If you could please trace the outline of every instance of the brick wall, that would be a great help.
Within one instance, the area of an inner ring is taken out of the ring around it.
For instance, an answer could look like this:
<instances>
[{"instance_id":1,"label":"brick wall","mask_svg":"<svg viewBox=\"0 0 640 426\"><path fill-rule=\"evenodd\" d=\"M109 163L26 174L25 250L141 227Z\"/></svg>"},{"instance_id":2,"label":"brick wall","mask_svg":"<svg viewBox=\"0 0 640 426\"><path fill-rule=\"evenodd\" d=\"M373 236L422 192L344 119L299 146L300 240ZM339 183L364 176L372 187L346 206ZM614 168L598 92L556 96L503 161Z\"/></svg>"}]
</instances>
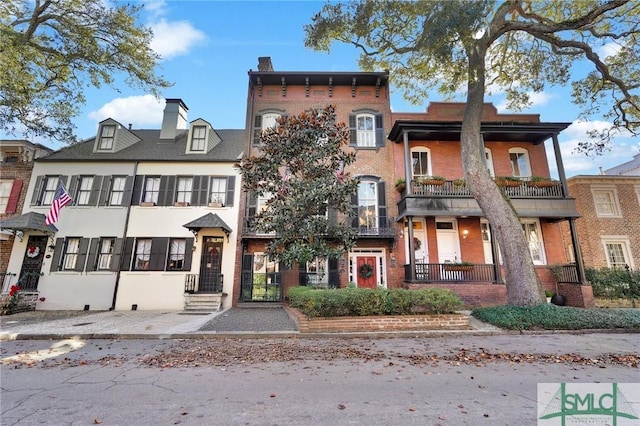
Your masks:
<instances>
[{"instance_id":1,"label":"brick wall","mask_svg":"<svg viewBox=\"0 0 640 426\"><path fill-rule=\"evenodd\" d=\"M3 212L0 213L0 220L4 220L21 214L25 201L26 194L30 179L33 167L33 163L21 162L12 163L3 163L0 169L0 178L5 179L19 179L23 181L22 187L16 211L14 214L6 214ZM8 240L0 241L0 272L6 271L8 266L14 239L12 235ZM17 273L20 271L10 271Z\"/></svg>"},{"instance_id":2,"label":"brick wall","mask_svg":"<svg viewBox=\"0 0 640 426\"><path fill-rule=\"evenodd\" d=\"M640 176L601 176L577 176L568 179L569 193L576 201L576 207L581 217L576 220L576 228L585 267L604 267L608 265L605 251L601 236L619 236L628 237L630 244L631 254L635 268L640 268L640 206L640 202L636 189L640 187ZM599 217L596 212L592 190L592 186L604 185L615 188L619 202L621 217ZM570 241L569 228L567 224L562 224L563 239Z\"/></svg>"}]
</instances>

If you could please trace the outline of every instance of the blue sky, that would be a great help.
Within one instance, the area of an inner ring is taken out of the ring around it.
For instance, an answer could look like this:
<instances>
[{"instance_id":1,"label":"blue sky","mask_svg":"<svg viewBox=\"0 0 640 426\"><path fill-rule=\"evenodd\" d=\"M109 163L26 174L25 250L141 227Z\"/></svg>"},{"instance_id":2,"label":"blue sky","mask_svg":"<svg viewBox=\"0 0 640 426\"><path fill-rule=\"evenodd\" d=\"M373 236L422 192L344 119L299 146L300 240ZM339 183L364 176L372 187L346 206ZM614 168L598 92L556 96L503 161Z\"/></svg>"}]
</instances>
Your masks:
<instances>
[{"instance_id":1,"label":"blue sky","mask_svg":"<svg viewBox=\"0 0 640 426\"><path fill-rule=\"evenodd\" d=\"M181 98L189 108L188 121L202 117L218 129L244 128L248 79L247 72L251 69L257 70L258 56L271 56L275 70L288 71L357 71L358 50L346 44L334 44L330 54L315 52L305 48L303 27L324 4L320 1L178 1L146 0L139 20L154 30L153 49L163 57L158 73L176 84L164 92L164 98ZM131 123L134 128L159 128L162 117L163 104L150 95L127 88L124 84L118 84L119 91L108 88L91 89L86 93L87 103L76 121L79 137L86 138L94 136L99 122L110 116L125 125ZM584 129L602 126L602 122L594 121L585 123L575 123L559 136L567 176L599 173L599 166L605 169L630 160L640 150L640 143L627 138L617 140L612 151L605 155L592 158L572 153ZM523 112L540 114L542 121L574 122L578 111L570 104L566 88L552 88L533 97L534 105ZM421 105L410 105L392 88L391 104L394 111L424 111L429 102L443 100L439 98L428 99ZM504 113L503 99L499 94L485 100L494 103ZM549 162L554 170L556 162Z\"/></svg>"}]
</instances>

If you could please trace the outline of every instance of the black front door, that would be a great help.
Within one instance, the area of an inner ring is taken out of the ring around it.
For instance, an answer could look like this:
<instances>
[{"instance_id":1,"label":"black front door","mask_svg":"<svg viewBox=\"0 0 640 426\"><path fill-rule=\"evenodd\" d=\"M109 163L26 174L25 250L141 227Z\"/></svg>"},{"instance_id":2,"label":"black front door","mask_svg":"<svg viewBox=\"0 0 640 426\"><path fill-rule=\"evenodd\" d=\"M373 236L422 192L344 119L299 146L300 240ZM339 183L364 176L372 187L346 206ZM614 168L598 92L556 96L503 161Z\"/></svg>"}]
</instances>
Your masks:
<instances>
[{"instance_id":1,"label":"black front door","mask_svg":"<svg viewBox=\"0 0 640 426\"><path fill-rule=\"evenodd\" d=\"M30 236L28 242L22 265L18 284L21 290L26 291L36 291L37 288L48 239L48 236Z\"/></svg>"},{"instance_id":2,"label":"black front door","mask_svg":"<svg viewBox=\"0 0 640 426\"><path fill-rule=\"evenodd\" d=\"M200 276L198 292L205 293L221 293L223 285L223 277L221 273L221 268L223 244L223 238L219 237L204 237L200 271Z\"/></svg>"}]
</instances>

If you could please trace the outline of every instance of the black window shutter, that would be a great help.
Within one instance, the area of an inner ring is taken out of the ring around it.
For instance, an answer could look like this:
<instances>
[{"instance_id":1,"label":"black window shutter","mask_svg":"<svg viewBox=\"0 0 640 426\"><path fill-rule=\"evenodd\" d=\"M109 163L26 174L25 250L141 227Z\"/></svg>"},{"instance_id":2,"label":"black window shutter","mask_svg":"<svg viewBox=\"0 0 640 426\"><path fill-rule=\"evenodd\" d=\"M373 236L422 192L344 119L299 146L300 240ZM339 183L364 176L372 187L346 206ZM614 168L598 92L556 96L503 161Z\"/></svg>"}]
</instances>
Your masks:
<instances>
[{"instance_id":1,"label":"black window shutter","mask_svg":"<svg viewBox=\"0 0 640 426\"><path fill-rule=\"evenodd\" d=\"M127 176L125 180L125 186L122 199L122 204L120 205L127 206L133 204L132 197L133 190L134 178L133 176Z\"/></svg>"},{"instance_id":2,"label":"black window shutter","mask_svg":"<svg viewBox=\"0 0 640 426\"><path fill-rule=\"evenodd\" d=\"M338 222L337 218L338 216L338 210L334 208L328 208L328 215L327 213L328 222L330 226L336 226Z\"/></svg>"},{"instance_id":3,"label":"black window shutter","mask_svg":"<svg viewBox=\"0 0 640 426\"><path fill-rule=\"evenodd\" d=\"M168 184L168 176L161 176L160 181L157 206L168 206L168 198L170 198Z\"/></svg>"},{"instance_id":4,"label":"black window shutter","mask_svg":"<svg viewBox=\"0 0 640 426\"><path fill-rule=\"evenodd\" d=\"M100 193L104 176L94 176L93 178L92 187L88 202L90 206L96 206ZM109 179L104 179L107 180Z\"/></svg>"},{"instance_id":5,"label":"black window shutter","mask_svg":"<svg viewBox=\"0 0 640 426\"><path fill-rule=\"evenodd\" d=\"M200 188L199 192L198 203L197 205L202 206L206 206L208 203L208 194L209 180L209 176L199 176L201 177L200 184Z\"/></svg>"},{"instance_id":6,"label":"black window shutter","mask_svg":"<svg viewBox=\"0 0 640 426\"><path fill-rule=\"evenodd\" d=\"M44 181L44 176L39 176L36 178L36 182L30 205L40 205L42 189Z\"/></svg>"},{"instance_id":7,"label":"black window shutter","mask_svg":"<svg viewBox=\"0 0 640 426\"><path fill-rule=\"evenodd\" d=\"M74 201L75 202L77 201L78 187L79 176L74 174L71 178L69 186L68 185L67 190L69 194Z\"/></svg>"},{"instance_id":8,"label":"black window shutter","mask_svg":"<svg viewBox=\"0 0 640 426\"><path fill-rule=\"evenodd\" d=\"M63 183L64 184L66 189L69 189L69 186L67 186L67 180L68 176L61 176L63 175L59 176L59 181ZM75 202L75 199L74 200Z\"/></svg>"},{"instance_id":9,"label":"black window shutter","mask_svg":"<svg viewBox=\"0 0 640 426\"><path fill-rule=\"evenodd\" d=\"M88 257L85 270L88 272L96 270L97 262L99 251L98 249L100 241L100 238L92 238L90 242L89 247Z\"/></svg>"},{"instance_id":10,"label":"black window shutter","mask_svg":"<svg viewBox=\"0 0 640 426\"><path fill-rule=\"evenodd\" d=\"M375 114L375 143L376 147L383 147L385 144L385 139L383 121L383 114Z\"/></svg>"},{"instance_id":11,"label":"black window shutter","mask_svg":"<svg viewBox=\"0 0 640 426\"><path fill-rule=\"evenodd\" d=\"M123 271L129 271L131 266L131 261L133 250L135 239L131 237L127 237L125 242L122 257L121 267L120 270Z\"/></svg>"},{"instance_id":12,"label":"black window shutter","mask_svg":"<svg viewBox=\"0 0 640 426\"><path fill-rule=\"evenodd\" d=\"M225 205L226 206L228 207L233 206L234 202L235 185L235 181L236 177L234 176L228 176L227 181L227 191Z\"/></svg>"},{"instance_id":13,"label":"black window shutter","mask_svg":"<svg viewBox=\"0 0 640 426\"><path fill-rule=\"evenodd\" d=\"M152 238L151 250L150 255L150 262L149 271L161 271L165 270L165 268L167 257L168 238L164 237L159 238Z\"/></svg>"},{"instance_id":14,"label":"black window shutter","mask_svg":"<svg viewBox=\"0 0 640 426\"><path fill-rule=\"evenodd\" d=\"M194 238L188 238L186 239L185 248L185 256L182 270L189 271L191 270L192 259L193 253Z\"/></svg>"},{"instance_id":15,"label":"black window shutter","mask_svg":"<svg viewBox=\"0 0 640 426\"><path fill-rule=\"evenodd\" d=\"M145 179L145 175L136 175L135 178L133 188L133 193L130 205L139 205L141 199L143 187Z\"/></svg>"},{"instance_id":16,"label":"black window shutter","mask_svg":"<svg viewBox=\"0 0 640 426\"><path fill-rule=\"evenodd\" d=\"M112 254L111 263L109 266L109 270L114 272L119 270L120 266L120 262L122 258L123 252L122 254L123 248L123 238L117 238L114 243L113 256Z\"/></svg>"},{"instance_id":17,"label":"black window shutter","mask_svg":"<svg viewBox=\"0 0 640 426\"><path fill-rule=\"evenodd\" d=\"M107 206L109 198L109 193L113 176L103 176L102 179L102 186L101 184L98 200L98 206Z\"/></svg>"},{"instance_id":18,"label":"black window shutter","mask_svg":"<svg viewBox=\"0 0 640 426\"><path fill-rule=\"evenodd\" d=\"M386 187L385 182L377 182L378 202L378 228L388 228L387 217L386 194L385 189Z\"/></svg>"},{"instance_id":19,"label":"black window shutter","mask_svg":"<svg viewBox=\"0 0 640 426\"><path fill-rule=\"evenodd\" d=\"M356 119L356 115L354 114L349 114L349 119L348 117L350 132L350 139L349 146L357 146L357 138Z\"/></svg>"},{"instance_id":20,"label":"black window shutter","mask_svg":"<svg viewBox=\"0 0 640 426\"><path fill-rule=\"evenodd\" d=\"M352 227L357 228L359 227L358 206L358 197L357 192L353 194L352 194L351 198L352 210Z\"/></svg>"},{"instance_id":21,"label":"black window shutter","mask_svg":"<svg viewBox=\"0 0 640 426\"><path fill-rule=\"evenodd\" d=\"M61 256L64 245L64 239L62 238L57 238L52 259L51 258L50 272L54 272L59 270Z\"/></svg>"},{"instance_id":22,"label":"black window shutter","mask_svg":"<svg viewBox=\"0 0 640 426\"><path fill-rule=\"evenodd\" d=\"M259 145L260 143L260 137L262 130L262 115L256 115L254 118L253 145Z\"/></svg>"},{"instance_id":23,"label":"black window shutter","mask_svg":"<svg viewBox=\"0 0 640 426\"><path fill-rule=\"evenodd\" d=\"M176 200L177 178L177 176L169 176L167 180L166 204L164 205L173 206Z\"/></svg>"},{"instance_id":24,"label":"black window shutter","mask_svg":"<svg viewBox=\"0 0 640 426\"><path fill-rule=\"evenodd\" d=\"M78 254L75 265L73 270L78 272L82 272L84 270L86 261L89 244L90 240L87 238L82 238L80 241Z\"/></svg>"},{"instance_id":25,"label":"black window shutter","mask_svg":"<svg viewBox=\"0 0 640 426\"><path fill-rule=\"evenodd\" d=\"M199 197L201 180L201 176L193 176L192 186L191 203L192 206L197 206L201 205L199 201Z\"/></svg>"}]
</instances>

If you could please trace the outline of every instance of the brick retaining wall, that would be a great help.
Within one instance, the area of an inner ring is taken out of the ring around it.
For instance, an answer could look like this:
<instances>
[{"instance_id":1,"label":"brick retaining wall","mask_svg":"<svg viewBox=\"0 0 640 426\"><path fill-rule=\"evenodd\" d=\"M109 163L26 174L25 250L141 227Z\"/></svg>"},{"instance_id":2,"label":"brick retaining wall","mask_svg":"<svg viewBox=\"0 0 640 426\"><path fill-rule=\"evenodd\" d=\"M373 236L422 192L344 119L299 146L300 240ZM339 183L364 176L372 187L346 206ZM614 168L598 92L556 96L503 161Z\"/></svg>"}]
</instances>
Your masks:
<instances>
[{"instance_id":1,"label":"brick retaining wall","mask_svg":"<svg viewBox=\"0 0 640 426\"><path fill-rule=\"evenodd\" d=\"M296 323L298 329L301 333L336 332L404 331L427 330L465 330L470 329L468 316L461 314L419 315L377 316L358 316L323 318L308 318L298 310L284 305L285 310Z\"/></svg>"}]
</instances>

